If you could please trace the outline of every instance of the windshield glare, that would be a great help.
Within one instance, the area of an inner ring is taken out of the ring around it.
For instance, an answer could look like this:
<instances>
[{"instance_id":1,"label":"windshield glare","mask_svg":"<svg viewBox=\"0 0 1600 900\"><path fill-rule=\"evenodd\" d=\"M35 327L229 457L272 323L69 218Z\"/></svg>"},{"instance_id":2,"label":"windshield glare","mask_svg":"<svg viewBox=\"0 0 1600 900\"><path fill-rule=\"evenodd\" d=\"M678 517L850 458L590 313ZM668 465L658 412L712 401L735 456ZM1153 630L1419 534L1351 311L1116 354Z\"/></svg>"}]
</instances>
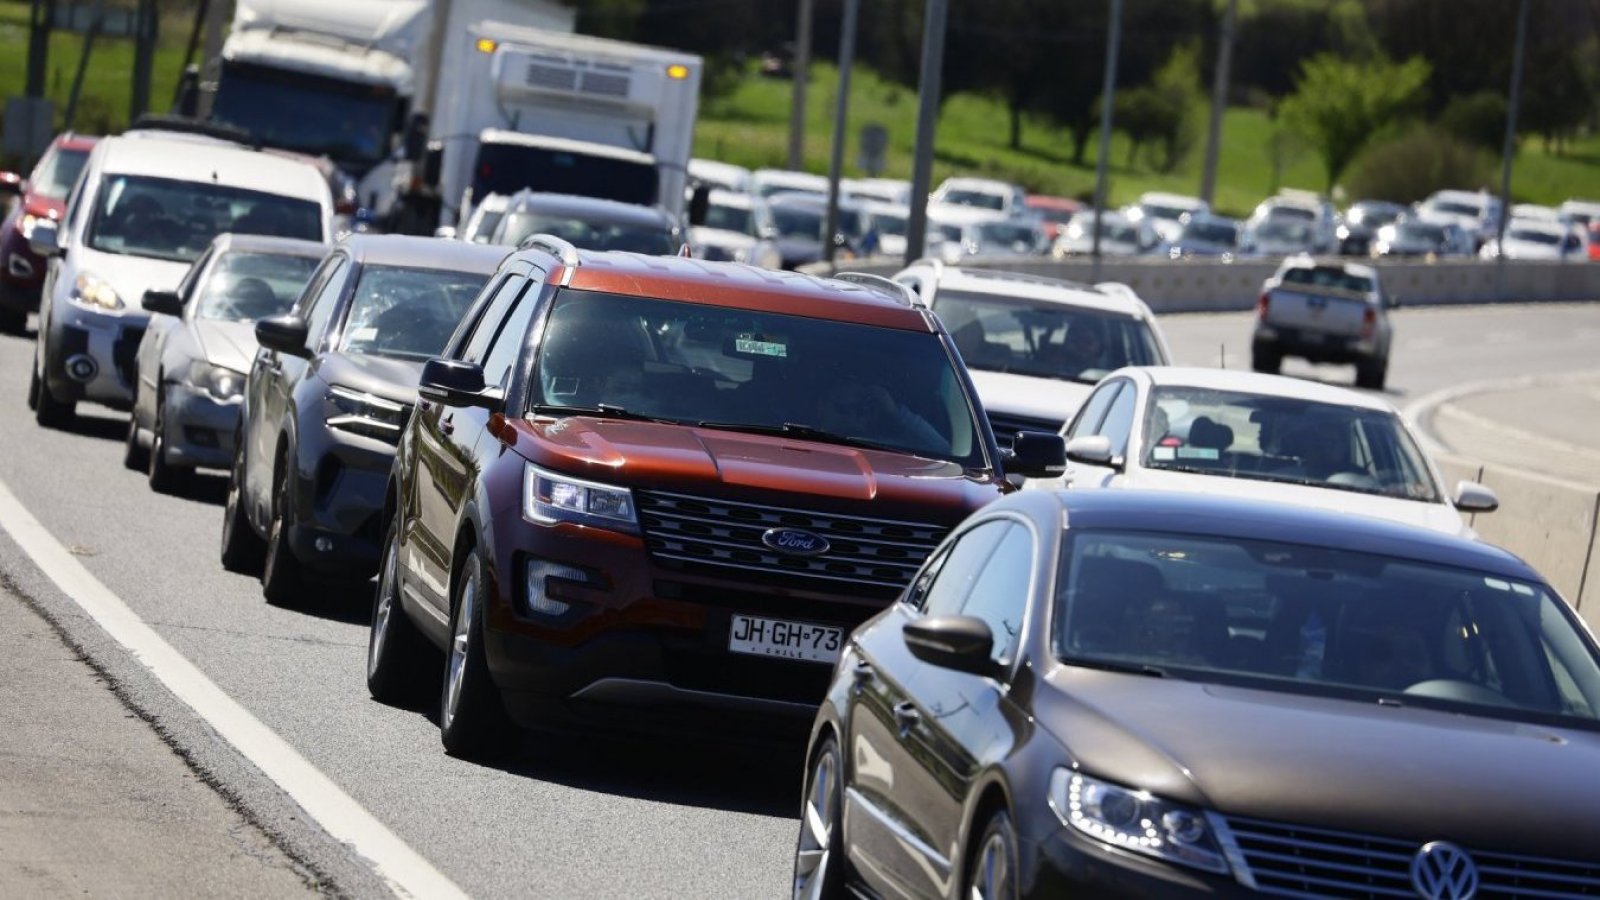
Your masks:
<instances>
[{"instance_id":1,"label":"windshield glare","mask_svg":"<svg viewBox=\"0 0 1600 900\"><path fill-rule=\"evenodd\" d=\"M1368 701L1378 695L1397 696L1402 703L1465 708L1482 715L1533 715L1594 721L1600 714L1600 663L1562 603L1540 584L1378 555L1275 542L1173 534L1082 531L1067 536L1057 581L1054 639L1057 654L1067 661L1153 668L1177 677L1238 683L1266 690L1332 693Z\"/></svg>"},{"instance_id":2,"label":"windshield glare","mask_svg":"<svg viewBox=\"0 0 1600 900\"><path fill-rule=\"evenodd\" d=\"M1313 402L1297 399L1190 387L1162 386L1153 389L1145 420L1142 460L1145 467L1245 479L1290 483L1424 502L1442 502L1435 482L1421 454L1395 414L1387 411Z\"/></svg>"},{"instance_id":3,"label":"windshield glare","mask_svg":"<svg viewBox=\"0 0 1600 900\"><path fill-rule=\"evenodd\" d=\"M517 212L506 215L498 243L515 246L528 236L538 233L550 234L568 241L579 249L631 251L653 255L670 255L677 250L670 228L586 220L576 217L525 212Z\"/></svg>"},{"instance_id":4,"label":"windshield glare","mask_svg":"<svg viewBox=\"0 0 1600 900\"><path fill-rule=\"evenodd\" d=\"M99 251L190 262L199 257L216 235L226 232L287 237L318 241L324 239L321 207L314 202L208 183L128 176L106 176L101 186L87 234L88 245Z\"/></svg>"},{"instance_id":5,"label":"windshield glare","mask_svg":"<svg viewBox=\"0 0 1600 900\"><path fill-rule=\"evenodd\" d=\"M288 313L320 260L316 258L260 252L229 251L213 264L202 287L196 314L199 318L232 321L250 321Z\"/></svg>"},{"instance_id":6,"label":"windshield glare","mask_svg":"<svg viewBox=\"0 0 1600 900\"><path fill-rule=\"evenodd\" d=\"M57 149L42 162L30 180L29 190L41 197L52 200L63 200L67 195L87 161L88 151Z\"/></svg>"},{"instance_id":7,"label":"windshield glare","mask_svg":"<svg viewBox=\"0 0 1600 900\"><path fill-rule=\"evenodd\" d=\"M439 270L368 266L361 271L338 348L343 352L423 360L437 356L488 277L484 274Z\"/></svg>"},{"instance_id":8,"label":"windshield glare","mask_svg":"<svg viewBox=\"0 0 1600 900\"><path fill-rule=\"evenodd\" d=\"M1126 315L1081 307L1015 298L969 294L947 290L937 293L935 311L951 335L968 368L1091 383L1122 366L1165 364L1148 322Z\"/></svg>"},{"instance_id":9,"label":"windshield glare","mask_svg":"<svg viewBox=\"0 0 1600 900\"><path fill-rule=\"evenodd\" d=\"M952 359L936 334L756 311L718 308L699 304L567 290L556 297L541 344L532 393L534 405L592 408L599 403L619 407L635 414L687 424L707 422L769 430L791 425L824 430L845 443L859 442L977 468L987 467L978 428Z\"/></svg>"}]
</instances>

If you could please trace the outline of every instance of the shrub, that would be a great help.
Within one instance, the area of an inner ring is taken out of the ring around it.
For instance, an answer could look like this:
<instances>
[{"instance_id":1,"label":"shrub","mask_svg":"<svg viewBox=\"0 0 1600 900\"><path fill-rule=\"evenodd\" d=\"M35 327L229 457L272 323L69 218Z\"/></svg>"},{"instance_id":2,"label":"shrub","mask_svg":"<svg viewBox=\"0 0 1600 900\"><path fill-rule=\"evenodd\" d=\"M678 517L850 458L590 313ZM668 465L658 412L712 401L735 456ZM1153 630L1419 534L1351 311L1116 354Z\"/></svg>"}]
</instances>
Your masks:
<instances>
[{"instance_id":1,"label":"shrub","mask_svg":"<svg viewBox=\"0 0 1600 900\"><path fill-rule=\"evenodd\" d=\"M1435 191L1449 188L1468 189L1490 183L1494 177L1494 158L1486 152L1438 129L1420 127L1388 140L1371 144L1352 161L1346 172L1345 185L1350 197L1382 199L1403 203L1420 201Z\"/></svg>"},{"instance_id":2,"label":"shrub","mask_svg":"<svg viewBox=\"0 0 1600 900\"><path fill-rule=\"evenodd\" d=\"M1466 143L1493 153L1498 153L1503 144L1509 106L1504 96L1491 90L1473 94L1452 99L1440 115L1438 125L1444 132Z\"/></svg>"}]
</instances>

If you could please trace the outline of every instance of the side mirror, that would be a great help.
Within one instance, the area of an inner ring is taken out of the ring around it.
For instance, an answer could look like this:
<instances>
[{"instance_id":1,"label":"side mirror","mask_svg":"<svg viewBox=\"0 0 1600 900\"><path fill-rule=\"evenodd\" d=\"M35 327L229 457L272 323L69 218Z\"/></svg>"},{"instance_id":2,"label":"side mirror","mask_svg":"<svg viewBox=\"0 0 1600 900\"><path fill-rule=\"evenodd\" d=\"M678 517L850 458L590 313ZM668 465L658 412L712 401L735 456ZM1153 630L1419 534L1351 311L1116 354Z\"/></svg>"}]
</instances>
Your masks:
<instances>
[{"instance_id":1,"label":"side mirror","mask_svg":"<svg viewBox=\"0 0 1600 900\"><path fill-rule=\"evenodd\" d=\"M142 296L142 308L149 312L173 316L182 316L184 308L184 304L182 300L174 291L148 290Z\"/></svg>"},{"instance_id":2,"label":"side mirror","mask_svg":"<svg viewBox=\"0 0 1600 900\"><path fill-rule=\"evenodd\" d=\"M307 346L308 328L306 321L298 316L290 314L261 319L257 321L254 328L258 344L267 349L302 358L309 358L311 354Z\"/></svg>"},{"instance_id":3,"label":"side mirror","mask_svg":"<svg viewBox=\"0 0 1600 900\"><path fill-rule=\"evenodd\" d=\"M444 239L455 239L457 235L457 229L453 226L438 226L433 233L433 237Z\"/></svg>"},{"instance_id":4,"label":"side mirror","mask_svg":"<svg viewBox=\"0 0 1600 900\"><path fill-rule=\"evenodd\" d=\"M439 358L435 358L425 362L417 392L422 399L450 406L475 406L491 409L497 408L502 399L499 389L485 388L482 366L464 361Z\"/></svg>"},{"instance_id":5,"label":"side mirror","mask_svg":"<svg viewBox=\"0 0 1600 900\"><path fill-rule=\"evenodd\" d=\"M1065 444L1065 455L1067 460L1095 466L1113 466L1113 455L1109 437L1102 435L1088 435L1074 438Z\"/></svg>"},{"instance_id":6,"label":"side mirror","mask_svg":"<svg viewBox=\"0 0 1600 900\"><path fill-rule=\"evenodd\" d=\"M701 226L706 222L709 209L709 196L710 190L709 186L702 184L697 184L694 188L690 199L688 211L688 221L691 226Z\"/></svg>"},{"instance_id":7,"label":"side mirror","mask_svg":"<svg viewBox=\"0 0 1600 900\"><path fill-rule=\"evenodd\" d=\"M1067 457L1063 439L1059 434L1024 431L1015 436L1010 450L1005 453L1004 464L1008 473L1028 477L1047 478L1062 475L1065 471Z\"/></svg>"},{"instance_id":8,"label":"side mirror","mask_svg":"<svg viewBox=\"0 0 1600 900\"><path fill-rule=\"evenodd\" d=\"M415 161L421 159L427 151L429 122L427 115L422 113L413 113L407 121L403 139L402 152L405 159Z\"/></svg>"},{"instance_id":9,"label":"side mirror","mask_svg":"<svg viewBox=\"0 0 1600 900\"><path fill-rule=\"evenodd\" d=\"M60 244L60 223L54 220L41 220L36 223L28 241L30 249L37 255L41 257L61 256L64 248Z\"/></svg>"},{"instance_id":10,"label":"side mirror","mask_svg":"<svg viewBox=\"0 0 1600 900\"><path fill-rule=\"evenodd\" d=\"M0 195L20 195L23 191L23 177L16 173L7 171L0 171Z\"/></svg>"},{"instance_id":11,"label":"side mirror","mask_svg":"<svg viewBox=\"0 0 1600 900\"><path fill-rule=\"evenodd\" d=\"M1498 497L1493 490L1479 483L1464 480L1457 483L1454 505L1460 512L1487 513L1497 510L1499 505Z\"/></svg>"},{"instance_id":12,"label":"side mirror","mask_svg":"<svg viewBox=\"0 0 1600 900\"><path fill-rule=\"evenodd\" d=\"M993 636L987 623L975 617L962 615L916 618L902 626L903 637L912 655L925 662L944 668L981 675L994 674L995 668L990 656L993 646Z\"/></svg>"}]
</instances>

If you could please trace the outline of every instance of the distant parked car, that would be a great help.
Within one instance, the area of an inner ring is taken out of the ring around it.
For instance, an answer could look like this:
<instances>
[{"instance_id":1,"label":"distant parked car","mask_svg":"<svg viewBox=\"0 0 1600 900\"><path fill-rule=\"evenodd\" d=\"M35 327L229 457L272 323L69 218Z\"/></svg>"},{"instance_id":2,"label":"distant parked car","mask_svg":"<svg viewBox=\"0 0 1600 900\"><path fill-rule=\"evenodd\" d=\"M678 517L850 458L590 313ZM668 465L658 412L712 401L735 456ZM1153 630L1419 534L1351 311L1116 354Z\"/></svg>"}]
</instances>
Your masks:
<instances>
[{"instance_id":1,"label":"distant parked car","mask_svg":"<svg viewBox=\"0 0 1600 900\"><path fill-rule=\"evenodd\" d=\"M718 261L737 261L774 269L781 268L781 254L773 241L759 235L757 207L763 203L753 195L723 190L713 190L708 193L705 222L689 228L688 242L696 258Z\"/></svg>"},{"instance_id":2,"label":"distant parked car","mask_svg":"<svg viewBox=\"0 0 1600 900\"><path fill-rule=\"evenodd\" d=\"M1401 204L1375 200L1363 200L1350 205L1340 217L1336 230L1340 255L1368 256L1371 251L1371 241L1378 230L1410 212L1410 208Z\"/></svg>"},{"instance_id":3,"label":"distant parked car","mask_svg":"<svg viewBox=\"0 0 1600 900\"><path fill-rule=\"evenodd\" d=\"M1501 199L1484 191L1473 192L1456 190L1440 190L1429 196L1417 208L1418 215L1424 218L1454 222L1472 234L1478 248L1496 233L1501 209Z\"/></svg>"},{"instance_id":4,"label":"distant parked car","mask_svg":"<svg viewBox=\"0 0 1600 900\"><path fill-rule=\"evenodd\" d=\"M1270 500L1383 519L1451 534L1472 535L1461 514L1491 512L1499 504L1493 493L1477 483L1462 482L1448 495L1440 476L1397 411L1380 397L1306 380L1219 369L1172 367L1129 367L1106 375L1063 432L1068 441L1068 471L1061 477L1028 483L1029 488L1143 488L1185 491Z\"/></svg>"},{"instance_id":5,"label":"distant parked car","mask_svg":"<svg viewBox=\"0 0 1600 900\"><path fill-rule=\"evenodd\" d=\"M1169 242L1177 240L1182 231L1185 218L1191 215L1210 213L1210 205L1202 199L1190 196L1159 192L1146 192L1128 211L1148 218L1160 239Z\"/></svg>"},{"instance_id":6,"label":"distant parked car","mask_svg":"<svg viewBox=\"0 0 1600 900\"><path fill-rule=\"evenodd\" d=\"M1313 192L1286 189L1260 202L1246 223L1245 252L1258 255L1275 256L1303 252L1318 254L1331 254L1337 252L1339 243L1336 216L1332 204Z\"/></svg>"},{"instance_id":7,"label":"distant parked car","mask_svg":"<svg viewBox=\"0 0 1600 900\"><path fill-rule=\"evenodd\" d=\"M19 198L0 225L0 331L19 333L24 330L28 313L38 310L46 266L46 260L28 246L35 227L40 221L60 221L68 195L98 138L66 132L54 138L32 171L25 177L16 173L0 172L0 195L13 194Z\"/></svg>"},{"instance_id":8,"label":"distant parked car","mask_svg":"<svg viewBox=\"0 0 1600 900\"><path fill-rule=\"evenodd\" d=\"M928 202L929 215L944 221L963 225L986 219L1019 217L1026 213L1026 192L1018 185L993 179L966 177L951 177L945 179L930 196Z\"/></svg>"},{"instance_id":9,"label":"distant parked car","mask_svg":"<svg viewBox=\"0 0 1600 900\"><path fill-rule=\"evenodd\" d=\"M1006 257L1022 257L1046 255L1051 249L1044 235L1043 228L1036 220L1029 219L1017 220L1009 219L977 222L966 225L963 229L959 256ZM959 259L946 259L946 262L957 262Z\"/></svg>"},{"instance_id":10,"label":"distant parked car","mask_svg":"<svg viewBox=\"0 0 1600 900\"><path fill-rule=\"evenodd\" d=\"M1099 216L1100 253L1105 256L1134 256L1149 253L1158 246L1159 238L1150 223L1145 220L1134 221L1120 212L1106 211ZM1091 254L1094 248L1095 216L1094 210L1084 210L1073 217L1052 246L1052 255L1058 258Z\"/></svg>"},{"instance_id":11,"label":"distant parked car","mask_svg":"<svg viewBox=\"0 0 1600 900\"><path fill-rule=\"evenodd\" d=\"M1576 612L1537 572L1499 548L1413 528L1275 503L1156 492L1022 492L985 507L942 543L898 602L852 632L814 722L806 753L792 880L794 897L1063 898L1423 897L1433 900L1591 895L1600 888L1593 840L1600 764L1600 651Z\"/></svg>"},{"instance_id":12,"label":"distant parked car","mask_svg":"<svg viewBox=\"0 0 1600 900\"><path fill-rule=\"evenodd\" d=\"M911 193L911 182L902 179L884 178L863 178L861 179L841 179L840 196L864 204L876 203L903 206L909 204Z\"/></svg>"},{"instance_id":13,"label":"distant parked car","mask_svg":"<svg viewBox=\"0 0 1600 900\"><path fill-rule=\"evenodd\" d=\"M1315 223L1295 216L1277 215L1246 225L1241 240L1241 251L1242 255L1275 258L1301 254L1323 253L1322 245Z\"/></svg>"},{"instance_id":14,"label":"distant parked car","mask_svg":"<svg viewBox=\"0 0 1600 900\"><path fill-rule=\"evenodd\" d=\"M750 170L742 166L714 160L693 157L688 164L688 174L691 185L698 184L714 189L742 193L750 191L752 178Z\"/></svg>"},{"instance_id":15,"label":"distant parked car","mask_svg":"<svg viewBox=\"0 0 1600 900\"><path fill-rule=\"evenodd\" d=\"M1399 302L1383 291L1377 268L1351 263L1320 263L1304 255L1286 259L1263 285L1252 341L1252 369L1276 375L1285 356L1298 356L1312 362L1355 363L1357 385L1365 389L1383 389L1394 334L1387 312Z\"/></svg>"},{"instance_id":16,"label":"distant parked car","mask_svg":"<svg viewBox=\"0 0 1600 900\"><path fill-rule=\"evenodd\" d=\"M1482 254L1487 259L1502 255L1509 259L1562 261L1570 259L1583 260L1589 256L1587 236L1577 227L1555 220L1537 219L1514 219L1507 223L1503 240L1497 242L1493 237L1483 245Z\"/></svg>"},{"instance_id":17,"label":"distant parked car","mask_svg":"<svg viewBox=\"0 0 1600 900\"><path fill-rule=\"evenodd\" d=\"M245 383L257 350L253 322L289 312L329 247L323 243L282 238L225 234L216 238L174 291L150 291L143 296L143 308L154 314L138 348L134 400L129 423L124 462L129 468L146 469L151 488L164 493L182 493L196 468L227 469L233 460Z\"/></svg>"},{"instance_id":18,"label":"distant parked car","mask_svg":"<svg viewBox=\"0 0 1600 900\"><path fill-rule=\"evenodd\" d=\"M1239 251L1241 224L1234 219L1203 212L1199 212L1186 215L1176 239L1166 244L1166 255L1172 259L1209 258L1222 258L1230 261Z\"/></svg>"},{"instance_id":19,"label":"distant parked car","mask_svg":"<svg viewBox=\"0 0 1600 900\"><path fill-rule=\"evenodd\" d=\"M221 562L231 571L260 574L266 600L281 605L303 604L316 581L366 579L376 570L382 529L381 512L395 445L416 403L416 388L423 363L441 350L487 279L506 254L504 248L397 235L351 235L336 245L316 271L292 314L258 320L254 328L260 347L248 377L230 477L221 541Z\"/></svg>"},{"instance_id":20,"label":"distant parked car","mask_svg":"<svg viewBox=\"0 0 1600 900\"><path fill-rule=\"evenodd\" d=\"M1083 209L1083 204L1071 198L1031 194L1026 196L1025 201L1028 211L1042 221L1047 239L1053 243L1059 235L1064 226L1069 223L1073 215Z\"/></svg>"},{"instance_id":21,"label":"distant parked car","mask_svg":"<svg viewBox=\"0 0 1600 900\"><path fill-rule=\"evenodd\" d=\"M752 172L749 189L752 194L765 199L782 192L811 194L825 198L828 192L828 181L825 177L812 173L788 170L772 169L759 169Z\"/></svg>"},{"instance_id":22,"label":"distant parked car","mask_svg":"<svg viewBox=\"0 0 1600 900\"><path fill-rule=\"evenodd\" d=\"M823 235L826 225L827 198L802 193L778 193L758 208L758 234L776 243L783 268L789 269L820 260L823 255ZM837 229L831 237L843 257L860 253L861 239L866 233L867 224L861 205L841 200L838 209Z\"/></svg>"},{"instance_id":23,"label":"distant parked car","mask_svg":"<svg viewBox=\"0 0 1600 900\"><path fill-rule=\"evenodd\" d=\"M599 250L618 250L657 255L670 255L678 252L683 244L683 235L676 220L662 209L585 196L521 191L509 198L506 211L490 242L495 245L515 247L529 235L541 233L554 234L580 247Z\"/></svg>"},{"instance_id":24,"label":"distant parked car","mask_svg":"<svg viewBox=\"0 0 1600 900\"><path fill-rule=\"evenodd\" d=\"M508 195L491 193L475 206L470 216L459 231L452 226L442 226L435 230L435 235L439 237L460 239L469 243L482 244L491 243L494 234L506 212L510 199Z\"/></svg>"},{"instance_id":25,"label":"distant parked car","mask_svg":"<svg viewBox=\"0 0 1600 900\"><path fill-rule=\"evenodd\" d=\"M1407 216L1378 229L1370 243L1370 255L1375 258L1392 257L1438 257L1471 256L1475 254L1475 242L1472 235L1453 221L1437 221Z\"/></svg>"}]
</instances>

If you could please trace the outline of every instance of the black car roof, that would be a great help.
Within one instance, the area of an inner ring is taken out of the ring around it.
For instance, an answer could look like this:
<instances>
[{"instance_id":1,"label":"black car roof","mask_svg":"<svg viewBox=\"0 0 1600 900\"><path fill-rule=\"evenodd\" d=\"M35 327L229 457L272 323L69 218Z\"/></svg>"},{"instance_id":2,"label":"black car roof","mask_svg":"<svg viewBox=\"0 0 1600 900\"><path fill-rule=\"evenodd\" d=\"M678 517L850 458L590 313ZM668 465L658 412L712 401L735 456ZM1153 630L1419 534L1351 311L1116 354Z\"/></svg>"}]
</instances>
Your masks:
<instances>
[{"instance_id":1,"label":"black car roof","mask_svg":"<svg viewBox=\"0 0 1600 900\"><path fill-rule=\"evenodd\" d=\"M492 273L513 248L437 238L400 235L352 234L339 241L355 261L364 265L373 265L472 272L487 274Z\"/></svg>"},{"instance_id":2,"label":"black car roof","mask_svg":"<svg viewBox=\"0 0 1600 900\"><path fill-rule=\"evenodd\" d=\"M1543 578L1523 561L1503 549L1471 539L1375 518L1274 502L1213 495L1145 490L1081 490L1052 492L1059 511L1064 509L1067 528L1154 531L1285 542L1409 559L1415 561L1470 569L1514 578L1544 582ZM1000 502L1018 502L1037 516L1041 508L1023 492Z\"/></svg>"}]
</instances>

